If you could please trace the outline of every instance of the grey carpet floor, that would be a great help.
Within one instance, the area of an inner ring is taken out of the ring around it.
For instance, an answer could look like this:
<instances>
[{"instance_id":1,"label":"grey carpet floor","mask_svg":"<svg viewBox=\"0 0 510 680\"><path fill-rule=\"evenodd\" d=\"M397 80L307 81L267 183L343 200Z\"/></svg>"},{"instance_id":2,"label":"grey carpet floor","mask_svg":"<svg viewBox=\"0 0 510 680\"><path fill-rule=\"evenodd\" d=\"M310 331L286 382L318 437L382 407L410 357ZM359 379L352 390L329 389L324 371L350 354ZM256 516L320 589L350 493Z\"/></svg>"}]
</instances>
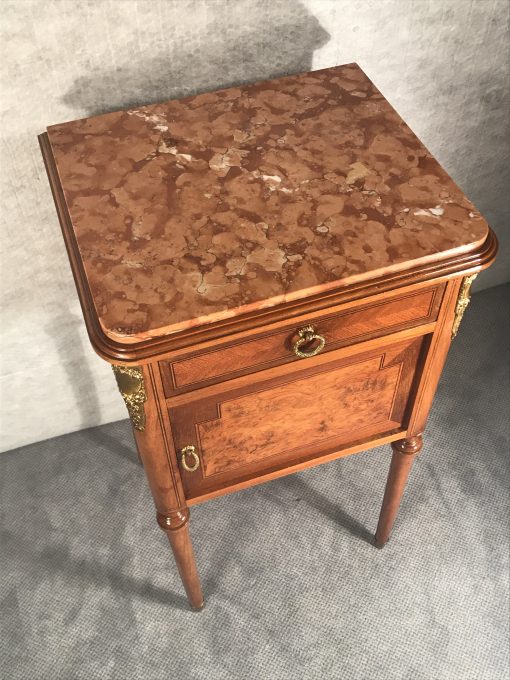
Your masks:
<instances>
[{"instance_id":1,"label":"grey carpet floor","mask_svg":"<svg viewBox=\"0 0 510 680\"><path fill-rule=\"evenodd\" d=\"M415 465L392 539L382 551L371 546L389 462L389 447L382 447L192 508L191 528L207 602L200 614L188 610L164 534L156 526L151 499L133 445L128 420L87 430L1 454L1 679L6 680L114 679L125 680L315 679L372 680L502 680L508 677L508 463L508 297L509 285L475 295L449 357L428 426L424 450Z\"/></svg>"}]
</instances>

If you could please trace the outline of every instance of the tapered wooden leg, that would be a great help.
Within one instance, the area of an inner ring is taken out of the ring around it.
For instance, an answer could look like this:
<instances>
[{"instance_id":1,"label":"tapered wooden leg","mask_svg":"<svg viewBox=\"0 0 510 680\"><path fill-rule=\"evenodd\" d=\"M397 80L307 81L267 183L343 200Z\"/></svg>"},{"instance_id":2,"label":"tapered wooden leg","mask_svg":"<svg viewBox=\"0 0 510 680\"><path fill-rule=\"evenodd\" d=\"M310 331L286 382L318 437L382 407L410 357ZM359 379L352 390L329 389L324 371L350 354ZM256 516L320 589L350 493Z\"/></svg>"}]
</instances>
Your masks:
<instances>
[{"instance_id":1,"label":"tapered wooden leg","mask_svg":"<svg viewBox=\"0 0 510 680\"><path fill-rule=\"evenodd\" d=\"M158 523L168 537L183 584L191 606L197 609L203 607L203 597L188 528L189 515L177 461L176 453L172 445L171 425L166 408L160 405L165 403L165 396L158 367L157 363L131 367L113 366L119 388L124 399L133 425L133 430L140 458L155 502Z\"/></svg>"},{"instance_id":2,"label":"tapered wooden leg","mask_svg":"<svg viewBox=\"0 0 510 680\"><path fill-rule=\"evenodd\" d=\"M377 547L382 547L388 541L400 504L411 468L415 458L421 449L423 444L421 435L412 438L400 440L392 443L393 453L376 534L375 541Z\"/></svg>"},{"instance_id":3,"label":"tapered wooden leg","mask_svg":"<svg viewBox=\"0 0 510 680\"><path fill-rule=\"evenodd\" d=\"M169 540L183 585L192 608L197 609L202 608L204 601L188 527L189 517L189 511L187 507L183 509L166 515L158 513L157 517L159 525L165 532Z\"/></svg>"}]
</instances>

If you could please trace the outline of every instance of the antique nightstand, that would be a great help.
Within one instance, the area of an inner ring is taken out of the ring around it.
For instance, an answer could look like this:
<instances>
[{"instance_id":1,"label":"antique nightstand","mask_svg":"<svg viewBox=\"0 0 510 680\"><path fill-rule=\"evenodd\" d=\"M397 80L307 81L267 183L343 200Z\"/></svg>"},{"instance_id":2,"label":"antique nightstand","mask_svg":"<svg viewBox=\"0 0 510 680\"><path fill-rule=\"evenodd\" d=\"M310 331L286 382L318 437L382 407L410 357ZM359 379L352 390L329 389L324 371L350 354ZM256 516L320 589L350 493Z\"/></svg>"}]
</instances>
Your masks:
<instances>
[{"instance_id":1,"label":"antique nightstand","mask_svg":"<svg viewBox=\"0 0 510 680\"><path fill-rule=\"evenodd\" d=\"M188 530L189 505L385 443L392 444L393 453L376 536L379 547L387 541L414 457L422 447L422 435L446 355L468 301L471 281L496 255L497 241L485 221L357 65L351 64L52 126L39 138L92 346L112 366L131 418L139 453L154 497L159 525L167 532L191 606L201 607L203 599Z\"/></svg>"}]
</instances>

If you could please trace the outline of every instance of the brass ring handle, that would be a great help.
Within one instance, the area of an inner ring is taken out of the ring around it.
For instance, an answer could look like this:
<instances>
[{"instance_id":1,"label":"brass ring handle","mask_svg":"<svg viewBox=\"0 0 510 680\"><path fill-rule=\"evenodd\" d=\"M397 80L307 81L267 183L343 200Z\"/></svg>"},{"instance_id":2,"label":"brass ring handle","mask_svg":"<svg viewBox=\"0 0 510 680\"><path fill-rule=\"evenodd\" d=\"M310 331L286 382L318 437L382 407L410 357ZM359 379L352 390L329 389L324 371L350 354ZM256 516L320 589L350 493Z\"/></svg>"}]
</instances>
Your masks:
<instances>
[{"instance_id":1,"label":"brass ring handle","mask_svg":"<svg viewBox=\"0 0 510 680\"><path fill-rule=\"evenodd\" d=\"M188 445L180 450L181 457L180 461L182 466L185 470L189 472L193 472L198 469L200 464L200 460L194 445ZM190 456L193 458L193 465L189 466L185 457Z\"/></svg>"},{"instance_id":2,"label":"brass ring handle","mask_svg":"<svg viewBox=\"0 0 510 680\"><path fill-rule=\"evenodd\" d=\"M322 351L325 345L326 341L324 337L315 333L315 330L313 326L309 325L304 327L298 331L299 338L293 345L293 350L296 356L303 358L313 357ZM304 351L300 349L303 345L306 345L316 339L318 343L314 349L309 351Z\"/></svg>"}]
</instances>

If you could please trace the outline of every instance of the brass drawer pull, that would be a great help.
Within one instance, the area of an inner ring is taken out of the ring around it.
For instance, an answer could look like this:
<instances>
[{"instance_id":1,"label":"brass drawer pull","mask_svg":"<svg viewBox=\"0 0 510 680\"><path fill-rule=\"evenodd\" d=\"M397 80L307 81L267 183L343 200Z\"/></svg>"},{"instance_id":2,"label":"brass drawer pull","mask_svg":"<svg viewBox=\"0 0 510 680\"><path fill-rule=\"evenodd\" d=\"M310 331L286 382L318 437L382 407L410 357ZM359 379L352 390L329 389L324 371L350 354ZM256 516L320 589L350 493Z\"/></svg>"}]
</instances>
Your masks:
<instances>
[{"instance_id":1,"label":"brass drawer pull","mask_svg":"<svg viewBox=\"0 0 510 680\"><path fill-rule=\"evenodd\" d=\"M324 337L315 333L315 330L313 326L309 325L304 327L298 331L299 338L293 345L293 350L296 356L303 358L313 357L322 351L325 345L326 341ZM309 351L306 351L299 349L304 346L315 340L319 341L315 348Z\"/></svg>"},{"instance_id":2,"label":"brass drawer pull","mask_svg":"<svg viewBox=\"0 0 510 680\"><path fill-rule=\"evenodd\" d=\"M180 461L182 466L185 470L189 472L193 472L197 470L200 464L200 460L194 445L188 445L180 450L181 457ZM187 462L187 456L189 456L193 459L193 463L190 467Z\"/></svg>"}]
</instances>

